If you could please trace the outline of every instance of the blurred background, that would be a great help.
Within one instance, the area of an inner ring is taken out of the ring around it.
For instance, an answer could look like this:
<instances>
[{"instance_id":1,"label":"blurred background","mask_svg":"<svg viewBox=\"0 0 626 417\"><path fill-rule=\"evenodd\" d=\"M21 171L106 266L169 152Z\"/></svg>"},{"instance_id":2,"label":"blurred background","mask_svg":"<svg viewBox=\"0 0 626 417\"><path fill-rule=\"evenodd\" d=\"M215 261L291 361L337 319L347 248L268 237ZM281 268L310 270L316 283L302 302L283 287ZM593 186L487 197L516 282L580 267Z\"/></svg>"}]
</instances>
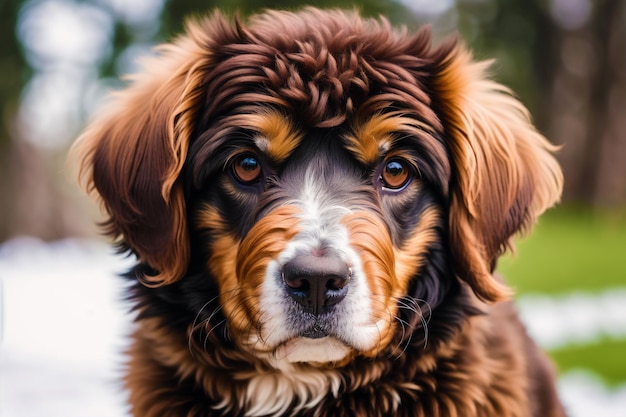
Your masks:
<instances>
[{"instance_id":1,"label":"blurred background","mask_svg":"<svg viewBox=\"0 0 626 417\"><path fill-rule=\"evenodd\" d=\"M79 191L66 162L67 149L108 91L124 86L119 77L134 71L138 55L150 54L151 47L180 32L185 16L201 15L215 8L245 16L265 8L294 9L306 4L324 7L357 7L366 16L386 15L393 23L415 28L430 23L437 40L457 32L470 44L478 58L495 58L494 77L512 88L532 112L536 125L552 142L563 146L558 156L566 178L562 205L543 216L531 237L520 241L516 255L504 258L498 267L517 291L520 305L530 331L557 362L561 378L561 390L574 416L626 416L626 1L620 0L331 0L304 2L293 0L27 0L0 0L0 341L0 416L60 415L95 416L125 411L109 359L125 345L122 337L128 326L112 276L130 262L111 255L94 225L99 215L97 207ZM100 352L100 363L94 364L93 352Z\"/></svg>"}]
</instances>

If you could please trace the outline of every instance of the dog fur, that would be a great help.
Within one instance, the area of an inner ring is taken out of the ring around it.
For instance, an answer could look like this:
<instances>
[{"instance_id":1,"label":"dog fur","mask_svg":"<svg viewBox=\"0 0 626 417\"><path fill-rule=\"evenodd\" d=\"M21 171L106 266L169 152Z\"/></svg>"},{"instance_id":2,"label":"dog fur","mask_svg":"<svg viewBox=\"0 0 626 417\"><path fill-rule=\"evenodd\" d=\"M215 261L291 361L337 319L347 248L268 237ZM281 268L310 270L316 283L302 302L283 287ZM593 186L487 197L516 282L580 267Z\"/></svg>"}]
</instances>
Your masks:
<instances>
[{"instance_id":1,"label":"dog fur","mask_svg":"<svg viewBox=\"0 0 626 417\"><path fill-rule=\"evenodd\" d=\"M528 337L510 301L511 291L494 272L498 257L511 246L516 233L530 229L540 214L559 199L563 176L552 154L556 150L532 125L527 111L508 89L488 78L489 62L476 62L463 43L454 38L432 47L428 28L414 33L391 27L386 20L363 19L355 12L307 8L299 12L272 11L233 23L219 14L187 24L187 32L143 62L142 70L96 117L74 146L84 186L98 198L108 216L103 228L122 250L136 255L139 264L128 275L136 319L125 380L134 416L441 416L556 417L565 415L556 394L552 365Z\"/></svg>"}]
</instances>

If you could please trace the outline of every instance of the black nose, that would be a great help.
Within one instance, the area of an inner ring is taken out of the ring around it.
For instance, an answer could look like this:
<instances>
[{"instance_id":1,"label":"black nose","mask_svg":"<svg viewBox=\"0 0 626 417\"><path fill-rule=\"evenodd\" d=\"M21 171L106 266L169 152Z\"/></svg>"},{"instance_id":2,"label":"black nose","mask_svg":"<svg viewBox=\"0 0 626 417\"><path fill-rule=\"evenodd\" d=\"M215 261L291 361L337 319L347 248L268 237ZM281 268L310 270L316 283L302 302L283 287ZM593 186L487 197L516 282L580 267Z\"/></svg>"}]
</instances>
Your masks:
<instances>
[{"instance_id":1,"label":"black nose","mask_svg":"<svg viewBox=\"0 0 626 417\"><path fill-rule=\"evenodd\" d=\"M286 285L287 293L297 302L312 312L317 315L344 299L348 291L348 285L351 275L351 271L347 264L339 258L331 256L315 256L308 255L297 257L285 264L283 268L283 278Z\"/></svg>"}]
</instances>

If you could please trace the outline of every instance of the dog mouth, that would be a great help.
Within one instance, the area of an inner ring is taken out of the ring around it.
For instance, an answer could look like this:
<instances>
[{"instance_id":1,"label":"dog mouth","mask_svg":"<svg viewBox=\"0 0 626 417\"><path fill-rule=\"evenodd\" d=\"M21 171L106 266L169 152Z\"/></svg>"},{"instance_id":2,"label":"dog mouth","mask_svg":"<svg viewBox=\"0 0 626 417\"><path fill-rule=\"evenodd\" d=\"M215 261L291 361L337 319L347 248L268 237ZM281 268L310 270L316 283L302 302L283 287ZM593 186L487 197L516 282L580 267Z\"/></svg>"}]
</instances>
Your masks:
<instances>
[{"instance_id":1,"label":"dog mouth","mask_svg":"<svg viewBox=\"0 0 626 417\"><path fill-rule=\"evenodd\" d=\"M270 335L270 339L262 339L262 343L265 347L264 351L268 353L272 352L274 359L285 360L292 363L300 362L313 363L335 363L340 362L356 353L367 352L376 347L381 334L385 332L386 324L383 320L372 322L368 320L356 320L346 315L338 305L320 315L315 315L309 312L304 312L302 308L291 308L291 319L284 322L282 326L265 328L266 334ZM281 333L279 338L271 338Z\"/></svg>"},{"instance_id":2,"label":"dog mouth","mask_svg":"<svg viewBox=\"0 0 626 417\"><path fill-rule=\"evenodd\" d=\"M308 339L318 339L330 336L340 340L342 339L341 332L338 328L337 323L337 312L332 310L322 315L317 315L306 313L300 316L298 321L300 322L295 328L294 337L300 337Z\"/></svg>"},{"instance_id":3,"label":"dog mouth","mask_svg":"<svg viewBox=\"0 0 626 417\"><path fill-rule=\"evenodd\" d=\"M310 328L302 333L301 336L305 338L312 339L318 339L329 336L330 333L323 327L316 323Z\"/></svg>"},{"instance_id":4,"label":"dog mouth","mask_svg":"<svg viewBox=\"0 0 626 417\"><path fill-rule=\"evenodd\" d=\"M315 334L316 337L308 337L304 335L292 338L279 345L274 351L275 358L282 359L292 363L301 362L305 362L310 364L335 362L340 361L345 359L353 349L350 345L335 337L320 332Z\"/></svg>"},{"instance_id":5,"label":"dog mouth","mask_svg":"<svg viewBox=\"0 0 626 417\"><path fill-rule=\"evenodd\" d=\"M308 309L304 309L299 306L295 306L291 312L292 318L289 323L291 328L291 338L319 339L330 336L341 340L341 332L338 328L337 317L340 316L337 307L333 307L321 314L315 314Z\"/></svg>"},{"instance_id":6,"label":"dog mouth","mask_svg":"<svg viewBox=\"0 0 626 417\"><path fill-rule=\"evenodd\" d=\"M335 307L321 314L314 314L310 311L306 311L299 305L291 311L291 319L287 325L290 329L281 341L277 341L271 349L274 353L274 358L283 359L289 362L324 363L340 361L349 355L355 348L345 336L341 328L338 324L338 313Z\"/></svg>"}]
</instances>

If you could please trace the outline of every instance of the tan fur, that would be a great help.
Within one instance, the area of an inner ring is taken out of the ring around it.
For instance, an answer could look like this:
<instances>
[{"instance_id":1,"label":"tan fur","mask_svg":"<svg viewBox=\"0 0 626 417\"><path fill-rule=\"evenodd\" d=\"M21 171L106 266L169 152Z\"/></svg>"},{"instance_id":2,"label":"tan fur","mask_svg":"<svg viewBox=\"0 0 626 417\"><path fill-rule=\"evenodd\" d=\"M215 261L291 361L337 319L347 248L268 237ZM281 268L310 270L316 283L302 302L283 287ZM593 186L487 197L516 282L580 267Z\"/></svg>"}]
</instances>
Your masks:
<instances>
[{"instance_id":1,"label":"tan fur","mask_svg":"<svg viewBox=\"0 0 626 417\"><path fill-rule=\"evenodd\" d=\"M245 115L245 122L244 126L248 126L252 129L261 132L262 138L257 139L257 146L264 151L277 162L281 162L285 161L298 145L302 139L301 135L288 118L274 111L270 111L266 113Z\"/></svg>"},{"instance_id":2,"label":"tan fur","mask_svg":"<svg viewBox=\"0 0 626 417\"><path fill-rule=\"evenodd\" d=\"M238 297L233 297L229 301L225 299L225 308L231 303L236 303L238 307L245 306L249 312L248 316L250 321L246 324L249 329L254 325L258 325L259 314L257 301L268 263L275 259L278 254L284 249L287 243L298 231L298 220L297 215L300 211L297 207L285 206L275 210L255 224L241 244L237 253L237 266L236 275L232 276L225 287L235 284L239 292ZM237 317L234 313L231 317Z\"/></svg>"},{"instance_id":3,"label":"tan fur","mask_svg":"<svg viewBox=\"0 0 626 417\"><path fill-rule=\"evenodd\" d=\"M396 296L398 297L406 293L409 280L421 267L425 261L426 254L420 250L428 247L437 239L434 230L442 220L441 215L435 208L429 208L423 214L415 230L402 248L395 250L395 274L399 282L403 283L396 289Z\"/></svg>"}]
</instances>

